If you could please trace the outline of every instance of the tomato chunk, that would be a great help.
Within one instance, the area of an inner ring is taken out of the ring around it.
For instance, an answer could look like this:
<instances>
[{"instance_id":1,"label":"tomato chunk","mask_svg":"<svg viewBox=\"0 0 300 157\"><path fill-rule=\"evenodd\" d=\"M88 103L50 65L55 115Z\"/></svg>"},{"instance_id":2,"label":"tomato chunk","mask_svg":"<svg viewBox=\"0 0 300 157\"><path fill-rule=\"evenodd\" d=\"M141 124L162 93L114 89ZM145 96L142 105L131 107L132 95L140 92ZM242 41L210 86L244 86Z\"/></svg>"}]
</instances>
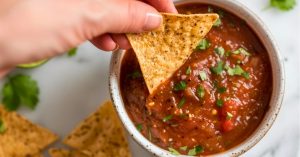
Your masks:
<instances>
[{"instance_id":1,"label":"tomato chunk","mask_svg":"<svg viewBox=\"0 0 300 157\"><path fill-rule=\"evenodd\" d=\"M232 121L233 120L225 120L222 124L222 128L224 132L228 132L234 129L234 125Z\"/></svg>"}]
</instances>

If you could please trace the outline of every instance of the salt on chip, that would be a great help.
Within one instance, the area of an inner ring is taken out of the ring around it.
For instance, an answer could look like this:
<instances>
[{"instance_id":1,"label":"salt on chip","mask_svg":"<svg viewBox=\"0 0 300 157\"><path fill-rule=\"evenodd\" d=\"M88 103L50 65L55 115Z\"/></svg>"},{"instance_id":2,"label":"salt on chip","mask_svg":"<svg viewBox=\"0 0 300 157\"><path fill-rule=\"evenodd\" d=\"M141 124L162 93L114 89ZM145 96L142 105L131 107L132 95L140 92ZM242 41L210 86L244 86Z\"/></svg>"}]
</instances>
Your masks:
<instances>
[{"instance_id":1,"label":"salt on chip","mask_svg":"<svg viewBox=\"0 0 300 157\"><path fill-rule=\"evenodd\" d=\"M163 24L159 29L154 31L135 34L126 34L135 52L141 68L144 78L150 94L162 83L172 76L175 71L181 67L191 54L196 47L200 40L204 38L205 36L210 30L215 22L219 17L217 14L194 14L188 15L163 13Z\"/></svg>"},{"instance_id":2,"label":"salt on chip","mask_svg":"<svg viewBox=\"0 0 300 157\"><path fill-rule=\"evenodd\" d=\"M0 105L0 118L3 122L5 126L5 131L0 134L0 156L9 157L30 157L41 156L40 152L48 146L57 140L57 136L48 130L32 123L20 115L15 112L9 112L4 109L3 105Z\"/></svg>"},{"instance_id":3,"label":"salt on chip","mask_svg":"<svg viewBox=\"0 0 300 157\"><path fill-rule=\"evenodd\" d=\"M100 107L95 113L91 115L72 131L70 135L64 140L64 144L65 144L89 156L106 157L131 157L131 155L128 146L127 140L125 136L125 132L120 121L117 116L116 112L114 110L112 103L109 101L100 106Z\"/></svg>"},{"instance_id":4,"label":"salt on chip","mask_svg":"<svg viewBox=\"0 0 300 157\"><path fill-rule=\"evenodd\" d=\"M50 156L53 157L90 157L78 151L73 150L59 149L50 149L49 152Z\"/></svg>"}]
</instances>

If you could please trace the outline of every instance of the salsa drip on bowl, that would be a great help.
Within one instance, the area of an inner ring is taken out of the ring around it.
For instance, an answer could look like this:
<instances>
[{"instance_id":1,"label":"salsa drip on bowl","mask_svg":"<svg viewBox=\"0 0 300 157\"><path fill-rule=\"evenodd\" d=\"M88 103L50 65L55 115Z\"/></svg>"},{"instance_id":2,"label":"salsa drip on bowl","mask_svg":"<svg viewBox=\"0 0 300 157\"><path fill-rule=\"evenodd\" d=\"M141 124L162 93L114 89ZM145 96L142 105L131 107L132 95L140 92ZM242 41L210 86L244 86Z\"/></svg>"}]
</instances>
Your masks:
<instances>
[{"instance_id":1,"label":"salsa drip on bowl","mask_svg":"<svg viewBox=\"0 0 300 157\"><path fill-rule=\"evenodd\" d=\"M122 62L121 75L121 85L122 95L126 109L132 121L136 124L137 128L148 140L161 147L172 152L173 154L198 155L206 155L213 154L225 151L237 145L250 136L260 123L267 109L272 89L271 67L266 49L253 31L247 24L247 23L236 16L228 12L216 7L200 4L190 4L186 5L178 6L178 12L185 14L204 13L211 12L218 13L220 18L203 40L201 40L193 53L181 68L176 71L172 77L158 87L154 93L150 96L144 80L137 59L132 49L127 51Z\"/></svg>"}]
</instances>

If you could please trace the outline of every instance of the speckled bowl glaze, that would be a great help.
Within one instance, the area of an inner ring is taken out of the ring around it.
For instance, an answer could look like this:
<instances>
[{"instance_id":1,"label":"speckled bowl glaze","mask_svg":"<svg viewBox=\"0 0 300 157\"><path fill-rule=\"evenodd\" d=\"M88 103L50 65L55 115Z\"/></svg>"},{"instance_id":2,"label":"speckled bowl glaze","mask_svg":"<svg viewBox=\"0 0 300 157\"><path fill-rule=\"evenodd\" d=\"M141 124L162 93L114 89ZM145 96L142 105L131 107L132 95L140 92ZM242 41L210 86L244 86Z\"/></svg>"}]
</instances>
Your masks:
<instances>
[{"instance_id":1,"label":"speckled bowl glaze","mask_svg":"<svg viewBox=\"0 0 300 157\"><path fill-rule=\"evenodd\" d=\"M215 154L212 156L238 156L244 153L260 141L267 132L270 129L278 114L280 109L284 93L284 83L285 81L283 67L283 63L280 56L278 47L277 46L269 31L260 19L251 11L246 7L238 2L231 0L179 0L175 1L176 5L192 3L202 3L214 5L224 9L231 12L247 22L247 23L256 33L266 48L268 53L272 68L273 84L272 82L273 88L271 99L269 104L269 108L266 113L261 123L251 136L244 141L238 145L226 151L221 153ZM149 141L136 129L134 124L129 117L125 108L124 103L122 99L120 87L120 76L121 64L124 54L124 50L118 50L120 51L114 52L111 60L110 71L110 80L109 85L112 99L118 114L121 120L128 132L135 140L139 144L144 148L153 154L160 157L174 157L171 153L157 146ZM180 156L184 157L184 155Z\"/></svg>"}]
</instances>

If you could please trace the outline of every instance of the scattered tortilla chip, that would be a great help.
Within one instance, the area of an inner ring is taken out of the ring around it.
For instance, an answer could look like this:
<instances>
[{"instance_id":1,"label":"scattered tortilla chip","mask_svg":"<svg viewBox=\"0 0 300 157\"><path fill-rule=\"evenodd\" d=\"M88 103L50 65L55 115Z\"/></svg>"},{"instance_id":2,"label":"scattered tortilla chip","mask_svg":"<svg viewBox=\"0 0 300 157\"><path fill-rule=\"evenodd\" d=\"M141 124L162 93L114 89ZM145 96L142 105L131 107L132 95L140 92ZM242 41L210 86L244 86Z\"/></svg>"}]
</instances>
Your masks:
<instances>
[{"instance_id":1,"label":"scattered tortilla chip","mask_svg":"<svg viewBox=\"0 0 300 157\"><path fill-rule=\"evenodd\" d=\"M126 34L135 52L141 68L144 78L150 94L163 82L170 78L175 71L181 67L191 54L198 44L205 36L210 30L215 22L218 18L218 14L195 14L187 15L173 14L169 14L163 13L163 26L159 29L154 31L136 34Z\"/></svg>"},{"instance_id":2,"label":"scattered tortilla chip","mask_svg":"<svg viewBox=\"0 0 300 157\"><path fill-rule=\"evenodd\" d=\"M32 156L25 156L28 157L44 157L43 154L40 153Z\"/></svg>"},{"instance_id":3,"label":"scattered tortilla chip","mask_svg":"<svg viewBox=\"0 0 300 157\"><path fill-rule=\"evenodd\" d=\"M71 133L64 141L65 144L70 146L83 153L90 157L90 156L101 157L131 157L131 155L128 146L127 140L125 136L125 132L120 121L117 116L116 112L114 110L112 103L109 101L102 105L95 113L91 115L85 120L77 127Z\"/></svg>"},{"instance_id":4,"label":"scattered tortilla chip","mask_svg":"<svg viewBox=\"0 0 300 157\"><path fill-rule=\"evenodd\" d=\"M53 157L87 157L89 156L85 155L82 153L78 151L71 150L59 149L50 149L49 152L50 156Z\"/></svg>"},{"instance_id":5,"label":"scattered tortilla chip","mask_svg":"<svg viewBox=\"0 0 300 157\"><path fill-rule=\"evenodd\" d=\"M57 140L57 136L48 130L37 125L33 124L29 121L15 112L9 112L4 109L3 105L0 105L0 119L2 120L5 127L5 131L0 134L0 157L32 157L39 156L40 152L49 145Z\"/></svg>"}]
</instances>

